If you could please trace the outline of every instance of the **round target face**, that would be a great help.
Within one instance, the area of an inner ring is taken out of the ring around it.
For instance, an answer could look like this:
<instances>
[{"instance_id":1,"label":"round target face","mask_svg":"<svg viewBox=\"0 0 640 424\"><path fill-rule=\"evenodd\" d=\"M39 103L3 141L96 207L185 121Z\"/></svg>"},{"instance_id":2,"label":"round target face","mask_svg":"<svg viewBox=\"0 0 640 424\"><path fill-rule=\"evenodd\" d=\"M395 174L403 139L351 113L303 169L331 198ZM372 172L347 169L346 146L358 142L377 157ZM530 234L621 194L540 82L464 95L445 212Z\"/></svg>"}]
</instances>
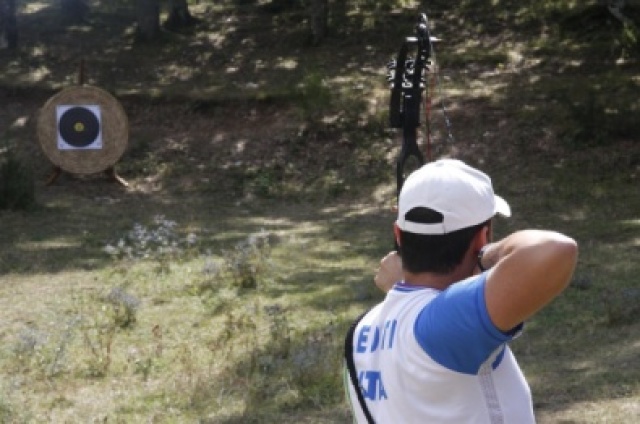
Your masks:
<instances>
[{"instance_id":1,"label":"round target face","mask_svg":"<svg viewBox=\"0 0 640 424\"><path fill-rule=\"evenodd\" d=\"M58 125L59 135L64 142L73 148L85 148L96 142L100 131L100 123L94 111L82 106L73 106L61 114Z\"/></svg>"},{"instance_id":2,"label":"round target face","mask_svg":"<svg viewBox=\"0 0 640 424\"><path fill-rule=\"evenodd\" d=\"M45 154L56 167L70 173L81 174L97 173L113 167L126 150L128 138L128 120L122 105L110 94L99 87L83 86L65 88L50 98L43 106L38 115L37 130L38 139Z\"/></svg>"}]
</instances>

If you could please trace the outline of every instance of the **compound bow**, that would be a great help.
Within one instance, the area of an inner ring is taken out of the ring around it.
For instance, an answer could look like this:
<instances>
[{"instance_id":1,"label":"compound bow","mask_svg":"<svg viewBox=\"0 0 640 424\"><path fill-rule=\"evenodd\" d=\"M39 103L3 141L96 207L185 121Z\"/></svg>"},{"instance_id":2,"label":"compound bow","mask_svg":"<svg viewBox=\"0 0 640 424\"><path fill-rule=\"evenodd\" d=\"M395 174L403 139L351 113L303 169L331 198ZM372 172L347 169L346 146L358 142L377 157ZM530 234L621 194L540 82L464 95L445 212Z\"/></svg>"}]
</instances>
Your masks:
<instances>
[{"instance_id":1,"label":"compound bow","mask_svg":"<svg viewBox=\"0 0 640 424\"><path fill-rule=\"evenodd\" d=\"M399 194L405 179L405 169L408 159L412 157L417 160L419 165L423 165L425 161L424 157L417 144L417 131L420 126L420 112L423 92L426 86L426 77L430 70L432 48L426 13L421 15L415 29L415 36L406 37L400 49L396 59L391 61L388 66L388 79L391 83L390 112L389 116L391 128L403 129L403 143L396 164L397 196ZM415 48L415 53L410 54L410 48Z\"/></svg>"}]
</instances>

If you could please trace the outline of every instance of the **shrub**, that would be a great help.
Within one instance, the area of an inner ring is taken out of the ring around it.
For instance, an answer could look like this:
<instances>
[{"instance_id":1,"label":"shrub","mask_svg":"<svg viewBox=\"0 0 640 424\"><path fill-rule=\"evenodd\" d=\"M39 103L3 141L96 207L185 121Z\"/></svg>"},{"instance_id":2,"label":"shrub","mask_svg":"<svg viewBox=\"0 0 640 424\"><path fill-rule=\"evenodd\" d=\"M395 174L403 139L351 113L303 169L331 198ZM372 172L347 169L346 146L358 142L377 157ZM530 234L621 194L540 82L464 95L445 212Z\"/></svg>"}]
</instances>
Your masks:
<instances>
[{"instance_id":1,"label":"shrub","mask_svg":"<svg viewBox=\"0 0 640 424\"><path fill-rule=\"evenodd\" d=\"M301 85L297 88L298 100L298 106L301 113L302 119L312 126L319 124L323 116L329 109L332 103L332 93L323 76L317 73L311 73L305 77Z\"/></svg>"},{"instance_id":2,"label":"shrub","mask_svg":"<svg viewBox=\"0 0 640 424\"><path fill-rule=\"evenodd\" d=\"M29 168L26 167L23 162L19 160L10 147L10 146L3 147L5 148L0 147L0 210L5 209L24 210L29 208L35 204L35 189L33 176Z\"/></svg>"},{"instance_id":3,"label":"shrub","mask_svg":"<svg viewBox=\"0 0 640 424\"><path fill-rule=\"evenodd\" d=\"M255 290L268 281L268 272L271 264L270 257L271 247L269 234L264 231L249 235L246 239L236 244L233 249L222 251L223 261L219 263L207 258L203 270L204 280L200 284L199 290L201 294L206 294L205 298L218 297L221 289L227 288Z\"/></svg>"},{"instance_id":4,"label":"shrub","mask_svg":"<svg viewBox=\"0 0 640 424\"><path fill-rule=\"evenodd\" d=\"M115 258L134 260L140 260L145 259L157 261L156 272L161 273L169 273L171 262L183 258L188 249L194 246L196 242L196 236L190 232L183 240L176 230L176 222L165 218L163 215L157 215L153 217L153 225L146 226L138 223L134 224L133 228L116 242L108 244L104 247L104 251Z\"/></svg>"}]
</instances>

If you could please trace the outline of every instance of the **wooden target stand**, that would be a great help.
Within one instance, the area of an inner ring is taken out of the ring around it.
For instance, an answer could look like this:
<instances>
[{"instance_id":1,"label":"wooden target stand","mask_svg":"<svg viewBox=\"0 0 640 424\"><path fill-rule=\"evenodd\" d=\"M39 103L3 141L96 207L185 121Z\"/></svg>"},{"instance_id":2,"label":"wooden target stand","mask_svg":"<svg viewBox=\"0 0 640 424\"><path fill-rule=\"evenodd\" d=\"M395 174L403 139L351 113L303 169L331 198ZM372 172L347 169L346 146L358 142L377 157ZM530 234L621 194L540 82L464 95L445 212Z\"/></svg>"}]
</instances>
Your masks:
<instances>
[{"instance_id":1,"label":"wooden target stand","mask_svg":"<svg viewBox=\"0 0 640 424\"><path fill-rule=\"evenodd\" d=\"M72 174L95 174L103 172L109 179L128 188L128 183L116 173L115 165L126 149L128 140L128 120L125 112L121 105L111 94L99 88L83 84L83 64L80 66L80 85L64 89L49 99L40 111L37 123L37 136L42 149L54 166L54 171L45 184L52 185L63 171Z\"/></svg>"}]
</instances>

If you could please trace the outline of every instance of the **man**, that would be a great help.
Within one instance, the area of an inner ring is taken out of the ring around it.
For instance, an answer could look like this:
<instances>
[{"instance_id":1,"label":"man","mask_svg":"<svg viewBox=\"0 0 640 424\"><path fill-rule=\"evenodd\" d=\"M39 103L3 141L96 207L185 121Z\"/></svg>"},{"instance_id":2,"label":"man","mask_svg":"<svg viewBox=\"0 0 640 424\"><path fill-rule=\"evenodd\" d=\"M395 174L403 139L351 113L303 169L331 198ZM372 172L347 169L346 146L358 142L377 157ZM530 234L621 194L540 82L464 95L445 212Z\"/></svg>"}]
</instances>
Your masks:
<instances>
[{"instance_id":1,"label":"man","mask_svg":"<svg viewBox=\"0 0 640 424\"><path fill-rule=\"evenodd\" d=\"M352 343L354 364L360 390L373 421L380 424L443 423L503 423L525 424L535 422L530 391L521 371L507 344L519 334L524 322L555 298L569 283L577 261L577 246L574 240L556 232L533 230L518 231L492 244L491 221L495 214L510 216L509 204L494 194L490 177L458 160L444 159L425 165L408 177L399 195L398 216L394 228L399 254L392 252L383 259L375 283L388 293L383 301L365 315L355 329ZM348 380L347 389L357 423L368 423L353 386Z\"/></svg>"}]
</instances>

